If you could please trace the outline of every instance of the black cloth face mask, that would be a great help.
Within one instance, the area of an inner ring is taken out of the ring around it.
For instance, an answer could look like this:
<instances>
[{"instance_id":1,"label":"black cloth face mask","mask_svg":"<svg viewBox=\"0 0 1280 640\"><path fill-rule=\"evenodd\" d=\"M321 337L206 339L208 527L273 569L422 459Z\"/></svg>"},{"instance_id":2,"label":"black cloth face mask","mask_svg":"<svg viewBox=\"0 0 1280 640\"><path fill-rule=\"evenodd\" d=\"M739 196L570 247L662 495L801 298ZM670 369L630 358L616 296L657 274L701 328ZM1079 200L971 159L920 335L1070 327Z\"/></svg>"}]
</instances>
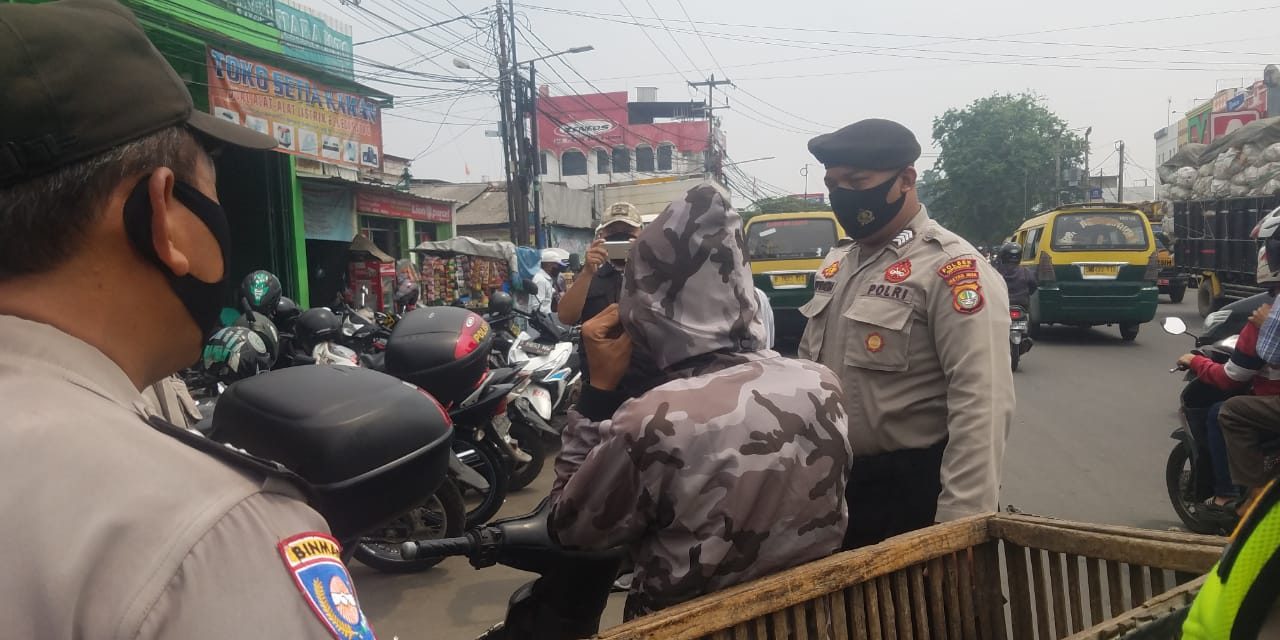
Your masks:
<instances>
[{"instance_id":1,"label":"black cloth face mask","mask_svg":"<svg viewBox=\"0 0 1280 640\"><path fill-rule=\"evenodd\" d=\"M901 210L905 203L905 193L893 202L886 202L887 196L901 174L900 172L879 185L863 190L857 190L835 187L830 190L830 196L832 209L844 230L852 239L859 240L872 236L889 224Z\"/></svg>"},{"instance_id":2,"label":"black cloth face mask","mask_svg":"<svg viewBox=\"0 0 1280 640\"><path fill-rule=\"evenodd\" d=\"M227 273L230 267L230 230L225 212L219 204L206 196L193 186L181 181L174 181L174 197L195 214L209 229L219 246L223 267L222 277L217 282L206 282L189 275L178 277L159 259L154 247L152 229L152 208L150 202L147 176L140 181L124 205L124 220L128 238L142 256L154 264L166 277L171 288L201 331L202 340L206 340L219 328L222 304L227 294Z\"/></svg>"}]
</instances>

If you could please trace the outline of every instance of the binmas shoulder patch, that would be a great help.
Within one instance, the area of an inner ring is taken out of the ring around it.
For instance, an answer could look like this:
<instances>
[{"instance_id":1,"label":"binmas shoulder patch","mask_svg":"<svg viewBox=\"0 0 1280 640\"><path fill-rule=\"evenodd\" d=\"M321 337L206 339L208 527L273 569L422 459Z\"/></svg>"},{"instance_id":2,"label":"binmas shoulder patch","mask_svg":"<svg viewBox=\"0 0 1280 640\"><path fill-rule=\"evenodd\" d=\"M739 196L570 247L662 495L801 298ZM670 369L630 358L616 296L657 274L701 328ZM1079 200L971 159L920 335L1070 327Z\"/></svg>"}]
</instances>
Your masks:
<instances>
[{"instance_id":1,"label":"binmas shoulder patch","mask_svg":"<svg viewBox=\"0 0 1280 640\"><path fill-rule=\"evenodd\" d=\"M341 559L341 545L329 535L318 532L305 532L280 541L277 547L288 571L310 607L336 640L375 640L374 635L359 605L352 580Z\"/></svg>"}]
</instances>

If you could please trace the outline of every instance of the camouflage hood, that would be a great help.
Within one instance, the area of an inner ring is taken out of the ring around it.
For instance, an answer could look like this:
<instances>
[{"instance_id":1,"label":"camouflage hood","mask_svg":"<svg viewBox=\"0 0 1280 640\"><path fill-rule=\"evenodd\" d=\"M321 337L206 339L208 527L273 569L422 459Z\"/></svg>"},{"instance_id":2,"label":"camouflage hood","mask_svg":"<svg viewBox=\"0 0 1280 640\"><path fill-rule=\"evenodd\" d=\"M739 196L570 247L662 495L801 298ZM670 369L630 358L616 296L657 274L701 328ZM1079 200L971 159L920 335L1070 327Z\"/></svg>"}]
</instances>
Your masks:
<instances>
[{"instance_id":1,"label":"camouflage hood","mask_svg":"<svg viewBox=\"0 0 1280 640\"><path fill-rule=\"evenodd\" d=\"M631 337L638 358L652 363L661 370L691 358L714 352L750 352L764 349L766 335L759 313L746 252L742 220L716 188L706 182L690 190L683 199L672 202L660 216L640 233L624 272L624 289L619 305L622 324Z\"/></svg>"}]
</instances>

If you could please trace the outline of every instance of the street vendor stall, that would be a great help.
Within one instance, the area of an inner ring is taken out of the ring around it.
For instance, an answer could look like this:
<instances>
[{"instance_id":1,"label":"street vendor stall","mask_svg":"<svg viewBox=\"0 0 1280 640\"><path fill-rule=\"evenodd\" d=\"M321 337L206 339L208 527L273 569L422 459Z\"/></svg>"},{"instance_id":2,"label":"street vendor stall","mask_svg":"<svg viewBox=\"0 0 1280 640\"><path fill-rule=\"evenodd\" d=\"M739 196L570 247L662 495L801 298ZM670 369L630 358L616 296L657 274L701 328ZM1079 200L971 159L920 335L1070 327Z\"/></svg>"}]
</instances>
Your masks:
<instances>
[{"instance_id":1,"label":"street vendor stall","mask_svg":"<svg viewBox=\"0 0 1280 640\"><path fill-rule=\"evenodd\" d=\"M470 308L487 308L489 295L503 287L516 267L516 247L510 242L487 242L464 236L441 241L423 242L410 251L422 254L421 268L423 291L422 300L425 305L461 305Z\"/></svg>"},{"instance_id":2,"label":"street vendor stall","mask_svg":"<svg viewBox=\"0 0 1280 640\"><path fill-rule=\"evenodd\" d=\"M598 640L814 640L818 639L1047 640L1100 640L1118 638L1189 604L1208 570L1220 556L1226 538L1070 522L1018 515L992 514L950 522L893 538L879 544L838 554L672 607L599 633Z\"/></svg>"}]
</instances>

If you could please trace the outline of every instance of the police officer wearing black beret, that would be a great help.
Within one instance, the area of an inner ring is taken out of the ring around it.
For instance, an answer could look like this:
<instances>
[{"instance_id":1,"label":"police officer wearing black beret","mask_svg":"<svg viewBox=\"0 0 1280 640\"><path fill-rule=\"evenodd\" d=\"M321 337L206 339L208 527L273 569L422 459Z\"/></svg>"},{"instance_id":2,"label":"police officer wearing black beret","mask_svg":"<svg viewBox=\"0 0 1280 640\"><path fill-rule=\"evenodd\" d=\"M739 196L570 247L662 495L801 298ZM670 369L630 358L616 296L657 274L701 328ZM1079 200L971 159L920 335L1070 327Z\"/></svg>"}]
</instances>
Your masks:
<instances>
[{"instance_id":1,"label":"police officer wearing black beret","mask_svg":"<svg viewBox=\"0 0 1280 640\"><path fill-rule=\"evenodd\" d=\"M931 219L916 193L917 171L913 165L922 149L908 128L886 119L867 119L810 140L808 149L826 168L825 181L834 213L847 236L830 252L815 276L814 298L800 309L808 319L799 354L832 368L841 379L849 420L849 435L854 454L847 490L850 515L845 548L859 547L938 522L996 510L1005 442L1015 404L1007 339L1009 327L1007 292L1003 280L969 243Z\"/></svg>"}]
</instances>

